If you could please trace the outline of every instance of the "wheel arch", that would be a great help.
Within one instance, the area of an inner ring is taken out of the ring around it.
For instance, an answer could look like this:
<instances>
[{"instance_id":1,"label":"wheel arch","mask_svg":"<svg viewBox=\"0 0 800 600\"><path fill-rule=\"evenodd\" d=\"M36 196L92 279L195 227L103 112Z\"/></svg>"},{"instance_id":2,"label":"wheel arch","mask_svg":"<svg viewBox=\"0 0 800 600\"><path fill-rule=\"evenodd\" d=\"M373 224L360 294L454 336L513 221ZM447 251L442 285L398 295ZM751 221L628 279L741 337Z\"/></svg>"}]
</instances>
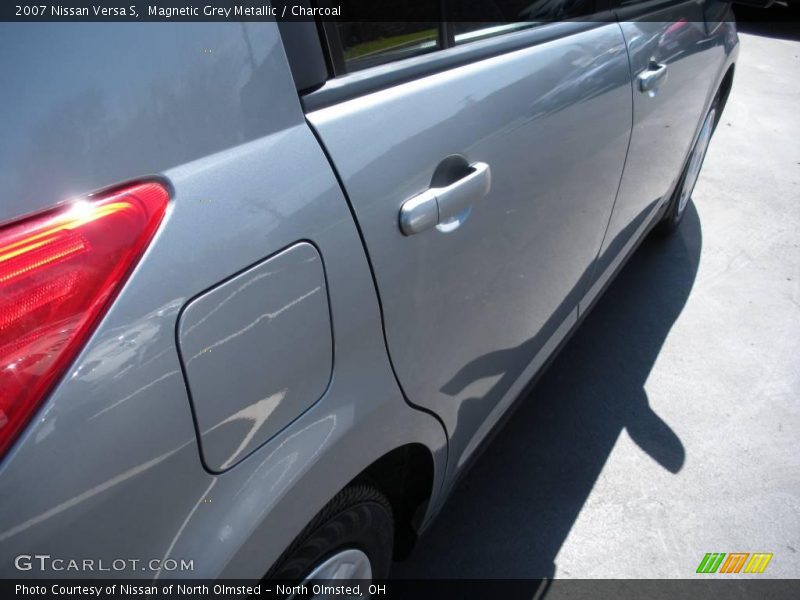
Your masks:
<instances>
[{"instance_id":1,"label":"wheel arch","mask_svg":"<svg viewBox=\"0 0 800 600\"><path fill-rule=\"evenodd\" d=\"M718 123L724 110L732 88L733 80L735 69L735 63L729 66L718 87L717 96L719 99L719 108L716 120Z\"/></svg>"},{"instance_id":2,"label":"wheel arch","mask_svg":"<svg viewBox=\"0 0 800 600\"><path fill-rule=\"evenodd\" d=\"M417 533L422 523L433 493L435 476L434 467L434 457L429 448L421 443L408 443L390 451L373 462L360 473L351 483L366 482L376 487L390 502L394 517L395 534L394 547L394 558L403 559L410 553L417 539Z\"/></svg>"}]
</instances>

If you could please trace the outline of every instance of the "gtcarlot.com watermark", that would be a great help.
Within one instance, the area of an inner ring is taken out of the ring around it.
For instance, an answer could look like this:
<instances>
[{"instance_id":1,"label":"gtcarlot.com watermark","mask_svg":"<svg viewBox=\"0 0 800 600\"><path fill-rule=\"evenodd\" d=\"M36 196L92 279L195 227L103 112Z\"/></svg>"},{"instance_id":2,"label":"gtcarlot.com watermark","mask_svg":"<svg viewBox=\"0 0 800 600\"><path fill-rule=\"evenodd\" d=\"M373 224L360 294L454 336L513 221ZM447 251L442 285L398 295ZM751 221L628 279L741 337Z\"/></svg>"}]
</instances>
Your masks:
<instances>
[{"instance_id":1,"label":"gtcarlot.com watermark","mask_svg":"<svg viewBox=\"0 0 800 600\"><path fill-rule=\"evenodd\" d=\"M54 557L48 554L19 554L14 561L14 566L19 571L50 572L110 572L133 571L167 571L190 572L194 570L193 559L177 559L169 558L165 559L109 558L74 558Z\"/></svg>"}]
</instances>

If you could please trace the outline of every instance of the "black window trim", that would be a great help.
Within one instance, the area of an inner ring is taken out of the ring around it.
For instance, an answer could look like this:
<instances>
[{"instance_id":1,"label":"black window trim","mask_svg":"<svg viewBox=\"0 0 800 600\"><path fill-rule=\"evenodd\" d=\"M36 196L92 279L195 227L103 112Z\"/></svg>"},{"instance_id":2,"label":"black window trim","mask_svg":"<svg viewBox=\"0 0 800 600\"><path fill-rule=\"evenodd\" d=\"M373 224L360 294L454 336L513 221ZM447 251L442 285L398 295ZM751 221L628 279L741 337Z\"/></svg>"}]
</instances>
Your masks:
<instances>
[{"instance_id":1,"label":"black window trim","mask_svg":"<svg viewBox=\"0 0 800 600\"><path fill-rule=\"evenodd\" d=\"M346 70L344 55L344 50L341 41L340 32L336 22L325 21L319 23L319 29L328 51L329 62L331 67L331 73L333 77L344 75Z\"/></svg>"},{"instance_id":2,"label":"black window trim","mask_svg":"<svg viewBox=\"0 0 800 600\"><path fill-rule=\"evenodd\" d=\"M339 75L334 71L329 79L320 86L300 98L304 111L308 113L363 95L391 87L429 75L495 56L511 52L596 28L615 20L612 12L605 10L580 20L549 23L461 45L454 45L424 54ZM335 22L324 26L327 42L327 30L335 27ZM452 36L452 28L449 24L446 28Z\"/></svg>"},{"instance_id":3,"label":"black window trim","mask_svg":"<svg viewBox=\"0 0 800 600\"><path fill-rule=\"evenodd\" d=\"M311 21L299 22L277 21L279 33L296 89L300 95L317 88L324 84L329 78L332 71L322 45L316 22Z\"/></svg>"}]
</instances>

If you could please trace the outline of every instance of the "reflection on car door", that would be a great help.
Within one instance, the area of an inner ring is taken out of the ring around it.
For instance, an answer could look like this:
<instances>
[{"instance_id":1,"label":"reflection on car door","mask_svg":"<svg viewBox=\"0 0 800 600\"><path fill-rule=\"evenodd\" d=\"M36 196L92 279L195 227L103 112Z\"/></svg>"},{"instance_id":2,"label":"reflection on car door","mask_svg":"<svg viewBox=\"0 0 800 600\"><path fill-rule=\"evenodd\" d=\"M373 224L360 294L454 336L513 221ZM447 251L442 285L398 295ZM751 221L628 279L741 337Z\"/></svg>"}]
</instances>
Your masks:
<instances>
[{"instance_id":1,"label":"reflection on car door","mask_svg":"<svg viewBox=\"0 0 800 600\"><path fill-rule=\"evenodd\" d=\"M587 304L601 288L616 265L627 253L627 248L638 240L642 231L676 184L703 114L713 82L719 69L719 61L711 49L713 40L708 36L701 2L680 0L651 0L644 2L624 2L619 12L620 23L630 55L633 84L634 125L627 161L614 211L598 262L596 273L598 278L587 298Z\"/></svg>"},{"instance_id":2,"label":"reflection on car door","mask_svg":"<svg viewBox=\"0 0 800 600\"><path fill-rule=\"evenodd\" d=\"M531 37L531 46L414 80L312 112L308 115L342 180L360 226L370 256L383 309L388 348L399 381L409 401L441 416L450 436L450 455L463 461L489 426L494 423L527 377L576 320L578 299L585 290L588 270L596 256L613 205L629 141L632 108L628 60L618 24L559 24L511 34ZM403 203L425 192L455 154L470 164L486 163L492 173L489 192L444 225L434 229L429 222L419 233L404 236L397 222ZM564 32L554 40L553 31Z\"/></svg>"}]
</instances>

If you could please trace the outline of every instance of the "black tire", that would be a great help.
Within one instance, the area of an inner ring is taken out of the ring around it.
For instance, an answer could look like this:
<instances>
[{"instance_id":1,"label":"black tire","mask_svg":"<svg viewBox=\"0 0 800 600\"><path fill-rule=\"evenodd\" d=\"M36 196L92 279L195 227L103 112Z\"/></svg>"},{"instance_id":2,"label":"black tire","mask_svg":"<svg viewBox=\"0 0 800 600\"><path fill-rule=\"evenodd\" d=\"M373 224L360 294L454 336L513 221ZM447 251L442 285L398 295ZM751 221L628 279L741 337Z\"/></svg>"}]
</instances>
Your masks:
<instances>
[{"instance_id":1,"label":"black tire","mask_svg":"<svg viewBox=\"0 0 800 600\"><path fill-rule=\"evenodd\" d=\"M392 559L394 529L392 510L385 496L372 486L365 484L354 484L344 489L327 504L302 531L269 571L265 578L300 582L320 564L333 554L346 549L359 549L370 558L373 579L382 579L388 576Z\"/></svg>"},{"instance_id":2,"label":"black tire","mask_svg":"<svg viewBox=\"0 0 800 600\"><path fill-rule=\"evenodd\" d=\"M685 186L685 183L692 159L697 149L697 140L685 163L678 183L669 201L667 210L661 220L655 228L655 232L662 236L668 236L675 232L678 228L685 214L688 201L681 207L680 199ZM715 116L712 125L712 135L720 116L720 109L719 96L712 103L708 111L704 117L704 122L713 112ZM691 182L687 197L691 198L696 181ZM700 163L700 170L705 158L705 151Z\"/></svg>"}]
</instances>

